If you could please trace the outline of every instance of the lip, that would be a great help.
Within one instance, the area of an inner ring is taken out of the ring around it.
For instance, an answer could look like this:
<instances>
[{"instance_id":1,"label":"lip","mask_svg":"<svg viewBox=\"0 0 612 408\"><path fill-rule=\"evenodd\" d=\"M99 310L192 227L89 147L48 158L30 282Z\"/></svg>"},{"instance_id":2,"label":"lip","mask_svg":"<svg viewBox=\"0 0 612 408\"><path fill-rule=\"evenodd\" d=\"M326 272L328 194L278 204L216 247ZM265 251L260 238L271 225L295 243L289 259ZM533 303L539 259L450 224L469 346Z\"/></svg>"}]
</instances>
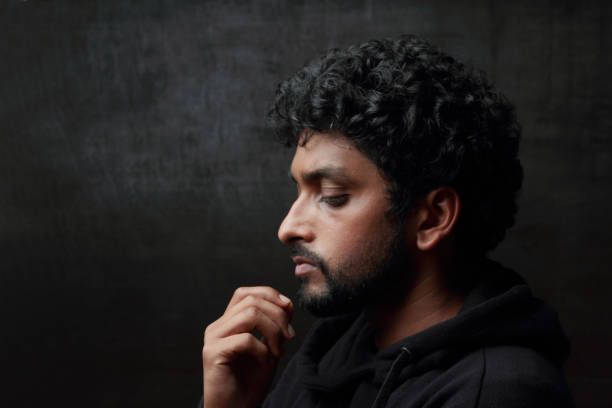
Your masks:
<instances>
[{"instance_id":1,"label":"lip","mask_svg":"<svg viewBox=\"0 0 612 408\"><path fill-rule=\"evenodd\" d=\"M306 264L315 265L315 262L314 262L308 258L301 256L295 256L293 257L292 258L293 262L299 265L302 264Z\"/></svg>"},{"instance_id":2,"label":"lip","mask_svg":"<svg viewBox=\"0 0 612 408\"><path fill-rule=\"evenodd\" d=\"M291 259L296 263L295 272L295 276L303 276L317 269L317 267L312 260L301 256L296 256Z\"/></svg>"}]
</instances>

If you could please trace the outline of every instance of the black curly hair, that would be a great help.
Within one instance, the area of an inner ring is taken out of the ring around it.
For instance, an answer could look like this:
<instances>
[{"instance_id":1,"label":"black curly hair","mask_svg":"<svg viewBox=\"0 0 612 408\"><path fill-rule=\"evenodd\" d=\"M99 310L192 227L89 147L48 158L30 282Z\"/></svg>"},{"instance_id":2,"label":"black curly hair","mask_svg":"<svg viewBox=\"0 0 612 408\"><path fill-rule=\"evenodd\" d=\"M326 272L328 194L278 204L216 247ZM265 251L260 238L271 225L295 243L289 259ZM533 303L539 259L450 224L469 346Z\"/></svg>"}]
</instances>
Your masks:
<instances>
[{"instance_id":1,"label":"black curly hair","mask_svg":"<svg viewBox=\"0 0 612 408\"><path fill-rule=\"evenodd\" d=\"M350 139L358 149L374 162L390 185L390 216L402 221L409 214L416 200L439 186L450 186L458 192L462 202L462 211L455 229L456 241L464 255L481 255L494 248L503 238L507 229L512 226L517 209L516 197L522 183L522 167L517 156L521 131L516 119L514 108L503 95L493 89L483 73L472 70L418 37L404 36L394 39L374 40L342 50L333 49L307 65L278 87L275 99L268 113L268 120L276 135L288 146L296 146L302 132L339 132Z\"/></svg>"}]
</instances>

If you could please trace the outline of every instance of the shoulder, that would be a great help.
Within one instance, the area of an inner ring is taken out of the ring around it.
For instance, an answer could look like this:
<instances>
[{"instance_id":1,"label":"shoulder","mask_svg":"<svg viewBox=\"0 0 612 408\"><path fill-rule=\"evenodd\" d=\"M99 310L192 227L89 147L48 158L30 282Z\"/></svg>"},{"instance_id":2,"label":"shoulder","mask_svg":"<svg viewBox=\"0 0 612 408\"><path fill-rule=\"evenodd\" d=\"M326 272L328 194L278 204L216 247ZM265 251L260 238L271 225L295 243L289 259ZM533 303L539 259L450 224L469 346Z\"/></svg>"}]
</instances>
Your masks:
<instances>
[{"instance_id":1,"label":"shoulder","mask_svg":"<svg viewBox=\"0 0 612 408\"><path fill-rule=\"evenodd\" d=\"M572 398L560 368L535 350L517 346L498 346L483 348L480 353L483 363L481 383L477 407L537 407L542 406L573 407Z\"/></svg>"},{"instance_id":2,"label":"shoulder","mask_svg":"<svg viewBox=\"0 0 612 408\"><path fill-rule=\"evenodd\" d=\"M464 354L459 358L448 356L444 358L436 358L437 368L431 368L416 375L407 376L389 399L389 406L400 407L410 406L456 408L461 407L489 408L493 407L506 408L558 407L563 408L573 407L572 398L560 369L542 355L531 349L518 346L495 346L478 348ZM405 368L409 373L411 368ZM412 370L418 370L418 366Z\"/></svg>"}]
</instances>

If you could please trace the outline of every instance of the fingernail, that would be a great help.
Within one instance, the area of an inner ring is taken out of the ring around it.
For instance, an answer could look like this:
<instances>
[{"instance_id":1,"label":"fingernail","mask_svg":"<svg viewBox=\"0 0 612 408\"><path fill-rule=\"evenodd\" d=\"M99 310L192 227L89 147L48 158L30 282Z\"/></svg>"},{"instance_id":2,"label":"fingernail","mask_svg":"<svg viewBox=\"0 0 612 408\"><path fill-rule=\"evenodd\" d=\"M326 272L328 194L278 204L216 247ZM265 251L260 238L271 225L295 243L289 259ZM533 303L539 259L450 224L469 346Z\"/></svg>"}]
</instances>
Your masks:
<instances>
[{"instance_id":1,"label":"fingernail","mask_svg":"<svg viewBox=\"0 0 612 408\"><path fill-rule=\"evenodd\" d=\"M287 304L291 302L290 299L282 294L279 294L279 297L283 303Z\"/></svg>"},{"instance_id":2,"label":"fingernail","mask_svg":"<svg viewBox=\"0 0 612 408\"><path fill-rule=\"evenodd\" d=\"M290 323L288 326L288 331L291 338L293 338L295 335L296 334L294 329Z\"/></svg>"}]
</instances>

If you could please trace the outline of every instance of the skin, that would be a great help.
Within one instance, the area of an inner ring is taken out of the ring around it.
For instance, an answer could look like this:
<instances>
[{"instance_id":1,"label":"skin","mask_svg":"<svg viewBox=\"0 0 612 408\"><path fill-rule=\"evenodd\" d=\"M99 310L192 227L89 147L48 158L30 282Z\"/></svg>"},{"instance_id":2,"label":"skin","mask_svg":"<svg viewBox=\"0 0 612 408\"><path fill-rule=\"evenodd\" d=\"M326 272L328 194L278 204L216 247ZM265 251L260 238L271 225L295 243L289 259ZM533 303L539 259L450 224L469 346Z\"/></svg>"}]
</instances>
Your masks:
<instances>
[{"instance_id":1,"label":"skin","mask_svg":"<svg viewBox=\"0 0 612 408\"><path fill-rule=\"evenodd\" d=\"M302 247L324 260L331 274L347 265L354 266L352 276L336 276L352 283L358 283L363 274L372 272L357 266L369 260L365 256L375 257L391 239L394 231L385 214L389 204L385 181L374 164L343 135L314 133L307 143L298 145L291 167L291 174L296 183L298 195L278 231L278 237L285 245ZM261 402L272 380L284 341L295 336L290 324L293 308L291 301L271 287L238 288L222 316L207 327L204 337L203 358L204 384L204 404L205 408L252 407ZM405 296L393 305L383 302L365 307L371 322L378 330L376 341L381 348L456 315L463 302L463 296L447 286L443 278L445 272L452 269L452 230L457 221L461 207L459 196L452 188L442 187L429 193L416 204L413 213L405 222L405 245L415 263L406 272L410 277ZM304 295L315 297L326 295L327 284L321 270L303 257L294 257L297 271L303 274ZM262 334L261 338L255 337L254 330Z\"/></svg>"},{"instance_id":2,"label":"skin","mask_svg":"<svg viewBox=\"0 0 612 408\"><path fill-rule=\"evenodd\" d=\"M292 302L271 287L247 287L237 289L222 316L206 328L204 336L204 345L202 353L204 379L203 383L204 395L204 408L238 407L253 407L263 399L273 377L281 353L283 342L294 337L295 333L289 324L293 310ZM254 329L262 334L261 339L254 336Z\"/></svg>"},{"instance_id":3,"label":"skin","mask_svg":"<svg viewBox=\"0 0 612 408\"><path fill-rule=\"evenodd\" d=\"M387 184L379 173L375 164L358 151L348 139L340 135L324 136L315 134L304 145L298 145L291 167L291 176L296 184L298 195L278 231L279 240L289 246L299 246L325 260L332 278L357 284L369 270L360 267L369 263L369 257L380 257L395 232L384 214L390 203L386 196ZM302 290L306 297L314 298L326 295L327 287L322 271L314 265L309 265L309 258L293 257L296 264L307 270ZM335 271L350 269L350 276L334 276Z\"/></svg>"}]
</instances>

